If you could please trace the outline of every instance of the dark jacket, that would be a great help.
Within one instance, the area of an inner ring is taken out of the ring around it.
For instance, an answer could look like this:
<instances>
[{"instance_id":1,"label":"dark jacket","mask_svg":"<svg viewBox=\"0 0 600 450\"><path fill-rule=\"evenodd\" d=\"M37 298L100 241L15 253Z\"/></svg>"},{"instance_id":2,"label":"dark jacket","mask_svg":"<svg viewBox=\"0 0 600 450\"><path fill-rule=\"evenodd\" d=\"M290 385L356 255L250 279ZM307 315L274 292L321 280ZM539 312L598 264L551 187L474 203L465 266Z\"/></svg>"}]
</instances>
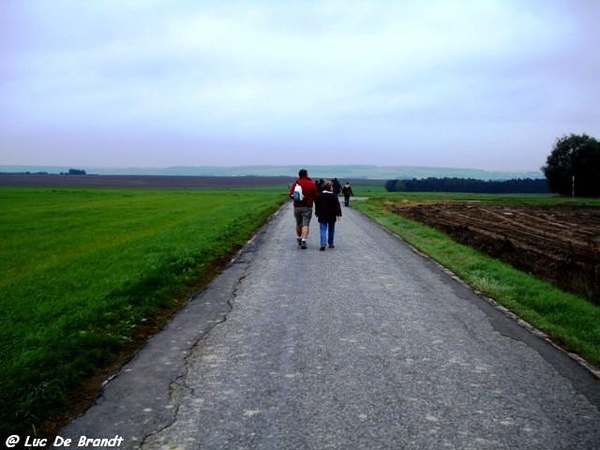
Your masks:
<instances>
[{"instance_id":1,"label":"dark jacket","mask_svg":"<svg viewBox=\"0 0 600 450\"><path fill-rule=\"evenodd\" d=\"M333 181L333 193L338 196L341 191L341 184L337 178L336 177Z\"/></svg>"},{"instance_id":2,"label":"dark jacket","mask_svg":"<svg viewBox=\"0 0 600 450\"><path fill-rule=\"evenodd\" d=\"M312 207L314 200L318 197L319 193L317 188L314 182L310 178L306 177L303 177L296 180L290 187L289 195L291 198L296 184L297 182L302 188L304 197L304 201L294 201L294 207L298 207L303 206Z\"/></svg>"},{"instance_id":3,"label":"dark jacket","mask_svg":"<svg viewBox=\"0 0 600 450\"><path fill-rule=\"evenodd\" d=\"M315 205L315 215L317 216L320 223L329 223L336 222L336 218L342 216L341 207L338 198L338 196L329 191L323 191L316 200Z\"/></svg>"}]
</instances>

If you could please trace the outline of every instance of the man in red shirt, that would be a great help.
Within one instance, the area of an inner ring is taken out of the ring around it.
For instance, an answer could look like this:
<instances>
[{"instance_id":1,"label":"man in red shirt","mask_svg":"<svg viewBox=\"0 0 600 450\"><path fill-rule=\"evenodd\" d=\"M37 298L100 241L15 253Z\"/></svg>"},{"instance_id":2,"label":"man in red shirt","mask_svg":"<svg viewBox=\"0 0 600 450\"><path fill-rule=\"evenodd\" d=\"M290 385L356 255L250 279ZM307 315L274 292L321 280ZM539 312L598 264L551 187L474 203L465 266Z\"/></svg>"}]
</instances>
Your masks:
<instances>
[{"instance_id":1,"label":"man in red shirt","mask_svg":"<svg viewBox=\"0 0 600 450\"><path fill-rule=\"evenodd\" d=\"M318 190L314 182L308 177L308 173L306 169L299 170L299 178L291 186L289 193L290 197L294 198L294 191L297 185L301 186L302 194L302 199L294 199L294 215L296 222L296 228L297 242L301 249L307 249L306 242L309 232L309 226L312 215L314 201L318 195Z\"/></svg>"}]
</instances>

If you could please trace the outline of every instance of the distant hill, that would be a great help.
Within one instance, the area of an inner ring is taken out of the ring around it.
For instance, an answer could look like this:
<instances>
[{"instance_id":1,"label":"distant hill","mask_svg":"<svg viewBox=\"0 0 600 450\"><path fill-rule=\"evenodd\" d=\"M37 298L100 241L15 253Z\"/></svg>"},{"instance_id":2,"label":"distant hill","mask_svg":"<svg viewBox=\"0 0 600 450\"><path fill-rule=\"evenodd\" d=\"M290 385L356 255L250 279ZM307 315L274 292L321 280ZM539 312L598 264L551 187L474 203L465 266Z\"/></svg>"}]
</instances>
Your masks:
<instances>
[{"instance_id":1,"label":"distant hill","mask_svg":"<svg viewBox=\"0 0 600 450\"><path fill-rule=\"evenodd\" d=\"M431 177L442 178L468 178L484 180L505 180L519 178L544 178L542 171L491 171L472 169L424 167L359 165L311 165L305 167L312 178L330 177L377 180L425 178ZM187 166L160 168L117 168L77 166L70 167L64 166L0 166L0 172L9 173L36 173L43 172L53 174L65 173L72 169L85 170L88 174L109 175L158 175L193 176L296 176L300 166L290 166L258 165L256 166L207 166L195 167Z\"/></svg>"}]
</instances>

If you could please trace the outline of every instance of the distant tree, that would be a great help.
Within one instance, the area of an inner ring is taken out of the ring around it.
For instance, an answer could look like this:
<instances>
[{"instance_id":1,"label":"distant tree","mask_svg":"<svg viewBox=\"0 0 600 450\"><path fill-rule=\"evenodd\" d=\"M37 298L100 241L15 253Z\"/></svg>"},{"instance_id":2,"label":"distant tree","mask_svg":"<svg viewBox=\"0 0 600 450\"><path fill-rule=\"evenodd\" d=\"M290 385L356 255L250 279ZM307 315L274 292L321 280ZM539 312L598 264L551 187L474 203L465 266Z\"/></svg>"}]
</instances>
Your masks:
<instances>
[{"instance_id":1,"label":"distant tree","mask_svg":"<svg viewBox=\"0 0 600 450\"><path fill-rule=\"evenodd\" d=\"M65 174L70 175L86 175L86 171L82 169L69 169L69 171ZM65 173L60 173L63 174Z\"/></svg>"},{"instance_id":2,"label":"distant tree","mask_svg":"<svg viewBox=\"0 0 600 450\"><path fill-rule=\"evenodd\" d=\"M553 192L563 195L571 195L573 176L575 184L575 196L600 196L600 142L586 134L578 135L572 134L557 139L551 153L547 158L546 164L542 168L550 188Z\"/></svg>"},{"instance_id":3,"label":"distant tree","mask_svg":"<svg viewBox=\"0 0 600 450\"><path fill-rule=\"evenodd\" d=\"M386 181L385 186L384 184L385 188L388 192L392 192L403 191L404 189L404 180L392 179L394 180L390 180Z\"/></svg>"},{"instance_id":4,"label":"distant tree","mask_svg":"<svg viewBox=\"0 0 600 450\"><path fill-rule=\"evenodd\" d=\"M399 180L395 180L388 180L386 181L384 186L387 192L395 192L396 190L396 182Z\"/></svg>"}]
</instances>

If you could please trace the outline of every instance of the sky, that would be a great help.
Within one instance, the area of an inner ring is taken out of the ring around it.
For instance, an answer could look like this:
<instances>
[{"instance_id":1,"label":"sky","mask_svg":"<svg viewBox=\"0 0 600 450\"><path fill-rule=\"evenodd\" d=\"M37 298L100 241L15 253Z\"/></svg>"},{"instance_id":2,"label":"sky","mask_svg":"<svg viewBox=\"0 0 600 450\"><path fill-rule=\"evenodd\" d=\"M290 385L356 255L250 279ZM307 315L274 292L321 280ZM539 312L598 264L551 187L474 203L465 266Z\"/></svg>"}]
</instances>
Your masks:
<instances>
[{"instance_id":1,"label":"sky","mask_svg":"<svg viewBox=\"0 0 600 450\"><path fill-rule=\"evenodd\" d=\"M0 165L64 165L74 167L140 167L357 164L469 168L489 170L537 170L544 164L557 138L574 133L600 138L600 26L600 2L593 0L291 1L101 0L2 0L0 11Z\"/></svg>"}]
</instances>

